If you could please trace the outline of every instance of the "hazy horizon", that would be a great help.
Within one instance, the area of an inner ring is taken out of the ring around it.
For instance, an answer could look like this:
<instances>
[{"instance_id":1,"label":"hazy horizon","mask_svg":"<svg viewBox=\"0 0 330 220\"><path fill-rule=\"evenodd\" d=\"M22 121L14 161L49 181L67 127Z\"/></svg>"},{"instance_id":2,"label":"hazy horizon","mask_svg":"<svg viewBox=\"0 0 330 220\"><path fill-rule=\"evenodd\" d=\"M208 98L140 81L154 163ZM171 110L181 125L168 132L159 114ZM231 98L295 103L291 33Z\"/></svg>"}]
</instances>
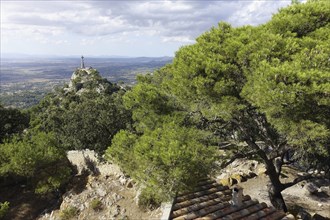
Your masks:
<instances>
[{"instance_id":1,"label":"hazy horizon","mask_svg":"<svg viewBox=\"0 0 330 220\"><path fill-rule=\"evenodd\" d=\"M65 55L45 54L35 54L15 53L1 53L1 58L8 59L16 58L17 59L25 59L32 58L30 59L37 58L47 58L52 59L61 58L76 59L80 59L82 55L83 56L87 59L93 59L97 58L102 59L108 59L106 58L114 59L118 58L122 59L126 58L128 59L141 58L145 57L148 58L173 58L173 56L124 56L112 54L110 55L97 55L73 54Z\"/></svg>"}]
</instances>

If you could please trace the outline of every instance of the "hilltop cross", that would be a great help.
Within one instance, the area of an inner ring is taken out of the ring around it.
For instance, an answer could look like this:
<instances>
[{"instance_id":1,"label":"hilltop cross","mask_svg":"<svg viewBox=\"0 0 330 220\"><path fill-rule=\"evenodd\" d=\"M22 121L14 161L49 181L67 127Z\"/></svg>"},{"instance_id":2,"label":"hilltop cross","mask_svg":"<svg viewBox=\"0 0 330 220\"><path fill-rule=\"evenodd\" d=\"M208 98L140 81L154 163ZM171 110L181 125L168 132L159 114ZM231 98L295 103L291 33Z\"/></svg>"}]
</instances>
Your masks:
<instances>
[{"instance_id":1,"label":"hilltop cross","mask_svg":"<svg viewBox=\"0 0 330 220\"><path fill-rule=\"evenodd\" d=\"M84 69L85 68L84 61L84 57L82 55L81 60L81 69Z\"/></svg>"}]
</instances>

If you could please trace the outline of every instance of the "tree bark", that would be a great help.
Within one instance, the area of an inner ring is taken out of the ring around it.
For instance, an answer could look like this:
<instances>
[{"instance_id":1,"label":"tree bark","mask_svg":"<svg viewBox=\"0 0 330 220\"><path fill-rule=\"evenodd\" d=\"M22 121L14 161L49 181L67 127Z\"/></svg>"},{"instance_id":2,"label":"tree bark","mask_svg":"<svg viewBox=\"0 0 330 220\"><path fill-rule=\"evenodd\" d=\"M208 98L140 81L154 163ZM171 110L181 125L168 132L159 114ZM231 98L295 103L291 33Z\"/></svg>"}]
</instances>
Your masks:
<instances>
[{"instance_id":1,"label":"tree bark","mask_svg":"<svg viewBox=\"0 0 330 220\"><path fill-rule=\"evenodd\" d=\"M281 193L281 191L279 191L279 188L281 188L281 186L276 186L272 183L268 185L268 194L271 202L274 207L279 210L284 210L282 211L286 212L288 211L286 206L285 202Z\"/></svg>"},{"instance_id":2,"label":"tree bark","mask_svg":"<svg viewBox=\"0 0 330 220\"><path fill-rule=\"evenodd\" d=\"M270 200L272 204L275 208L279 210L284 210L282 211L287 212L287 208L285 202L281 193L284 190L283 185L280 181L279 176L276 170L276 168L272 160L268 158L265 152L261 149L259 147L253 140L249 139L245 140L249 146L256 150L258 155L264 160L267 174L270 180L270 184L268 186L268 192Z\"/></svg>"},{"instance_id":3,"label":"tree bark","mask_svg":"<svg viewBox=\"0 0 330 220\"><path fill-rule=\"evenodd\" d=\"M266 165L266 169L268 176L270 180L270 184L268 186L268 194L271 202L274 207L279 210L284 210L282 211L286 212L288 211L286 206L285 202L281 193L284 190L283 185L280 181L279 177L280 177L277 172L275 165L272 160L266 159L267 160L264 159Z\"/></svg>"},{"instance_id":4,"label":"tree bark","mask_svg":"<svg viewBox=\"0 0 330 220\"><path fill-rule=\"evenodd\" d=\"M266 169L270 180L270 184L268 186L268 194L271 202L274 207L279 210L284 210L282 211L286 212L288 211L286 206L285 202L281 193L283 190L283 186L281 182L280 181L279 176L276 170L276 168L272 161L271 160L267 160L266 163Z\"/></svg>"}]
</instances>

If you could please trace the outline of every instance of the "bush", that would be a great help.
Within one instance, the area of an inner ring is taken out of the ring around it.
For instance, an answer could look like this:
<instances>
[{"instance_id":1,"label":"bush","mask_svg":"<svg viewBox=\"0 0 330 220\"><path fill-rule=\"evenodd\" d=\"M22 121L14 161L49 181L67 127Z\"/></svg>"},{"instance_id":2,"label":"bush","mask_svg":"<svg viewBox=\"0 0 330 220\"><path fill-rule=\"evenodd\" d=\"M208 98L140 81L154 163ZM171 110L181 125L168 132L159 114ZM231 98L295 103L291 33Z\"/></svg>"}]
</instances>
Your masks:
<instances>
[{"instance_id":1,"label":"bush","mask_svg":"<svg viewBox=\"0 0 330 220\"><path fill-rule=\"evenodd\" d=\"M68 220L73 218L78 215L79 211L79 209L73 206L69 206L71 207L67 207L66 209L62 210L60 214L60 218L63 220Z\"/></svg>"},{"instance_id":2,"label":"bush","mask_svg":"<svg viewBox=\"0 0 330 220\"><path fill-rule=\"evenodd\" d=\"M32 135L28 134L22 138L16 137L0 146L0 176L5 176L9 175L15 177L26 178L28 183L35 187L36 193L43 194L55 190L68 181L71 175L71 170L69 166L69 162L67 161L65 151L58 147L58 143L54 135L41 132Z\"/></svg>"},{"instance_id":3,"label":"bush","mask_svg":"<svg viewBox=\"0 0 330 220\"><path fill-rule=\"evenodd\" d=\"M1 203L0 204L0 219L1 219L8 213L9 209L9 205L10 203L6 201L7 202Z\"/></svg>"},{"instance_id":4,"label":"bush","mask_svg":"<svg viewBox=\"0 0 330 220\"><path fill-rule=\"evenodd\" d=\"M199 180L205 178L215 170L216 166L217 152L215 147L210 146L206 146L202 143L202 139L205 135L204 133L195 129L191 128L182 127L171 122L164 124L160 127L153 130L146 130L144 134L139 137L126 131L119 132L115 137L112 146L106 151L106 158L113 160L117 163L132 177L138 182L142 184L145 188L141 195L140 204L143 207L147 207L157 205L162 201L170 200L174 196L177 191L184 190L197 184Z\"/></svg>"},{"instance_id":5,"label":"bush","mask_svg":"<svg viewBox=\"0 0 330 220\"><path fill-rule=\"evenodd\" d=\"M17 109L8 108L4 108L0 103L0 143L4 143L3 142L6 138L10 138L13 135L22 133L24 129L28 127L29 123L29 118L28 114L24 113Z\"/></svg>"},{"instance_id":6,"label":"bush","mask_svg":"<svg viewBox=\"0 0 330 220\"><path fill-rule=\"evenodd\" d=\"M148 189L143 189L140 195L139 194L138 206L142 209L144 210L149 209L153 210L154 209L160 206L162 201L161 200L158 196Z\"/></svg>"},{"instance_id":7,"label":"bush","mask_svg":"<svg viewBox=\"0 0 330 220\"><path fill-rule=\"evenodd\" d=\"M103 203L98 199L93 199L90 203L90 207L95 211L99 211L103 209Z\"/></svg>"}]
</instances>

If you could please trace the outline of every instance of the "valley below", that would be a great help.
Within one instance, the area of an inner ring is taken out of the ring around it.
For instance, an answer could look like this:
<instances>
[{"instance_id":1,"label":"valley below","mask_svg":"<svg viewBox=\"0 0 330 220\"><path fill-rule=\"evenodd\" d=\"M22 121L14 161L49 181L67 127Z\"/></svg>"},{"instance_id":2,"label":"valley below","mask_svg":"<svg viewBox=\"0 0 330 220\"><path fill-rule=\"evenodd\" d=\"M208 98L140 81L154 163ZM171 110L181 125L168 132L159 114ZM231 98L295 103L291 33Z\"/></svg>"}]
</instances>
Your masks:
<instances>
[{"instance_id":1,"label":"valley below","mask_svg":"<svg viewBox=\"0 0 330 220\"><path fill-rule=\"evenodd\" d=\"M61 87L69 81L73 71L80 67L80 57L74 58L44 58L40 59L36 58L2 58L0 70L0 101L5 107L27 108L36 104L48 93L52 91L57 87ZM126 58L87 58L85 60L86 67L90 66L98 70L102 76L112 82L128 85L134 85L136 81L136 75L150 73L172 61L172 57L148 57Z\"/></svg>"}]
</instances>

